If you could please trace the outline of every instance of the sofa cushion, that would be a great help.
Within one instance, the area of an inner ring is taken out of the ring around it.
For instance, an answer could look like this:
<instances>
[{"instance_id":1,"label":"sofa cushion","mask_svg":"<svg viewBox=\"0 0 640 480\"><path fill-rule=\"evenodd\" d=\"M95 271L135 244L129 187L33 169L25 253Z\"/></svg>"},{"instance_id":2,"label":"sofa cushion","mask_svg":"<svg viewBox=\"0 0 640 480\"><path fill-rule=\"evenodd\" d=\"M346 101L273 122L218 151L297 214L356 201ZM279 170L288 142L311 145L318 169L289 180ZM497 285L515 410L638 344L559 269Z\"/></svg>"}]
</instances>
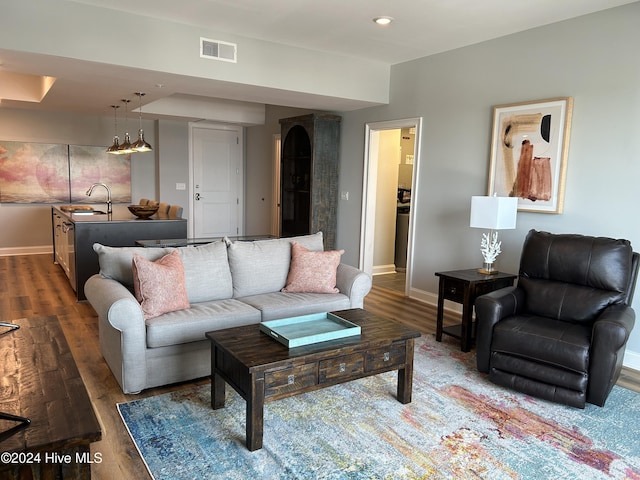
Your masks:
<instances>
[{"instance_id":1,"label":"sofa cushion","mask_svg":"<svg viewBox=\"0 0 640 480\"><path fill-rule=\"evenodd\" d=\"M291 247L291 261L286 283L283 292L319 293L338 293L339 291L336 287L336 273L341 257L344 253L344 250L334 251L326 251L318 252L309 250L293 240Z\"/></svg>"},{"instance_id":2,"label":"sofa cushion","mask_svg":"<svg viewBox=\"0 0 640 480\"><path fill-rule=\"evenodd\" d=\"M311 235L287 238L252 241L237 241L229 243L228 252L229 262L233 283L233 294L234 298L280 291L285 285L289 269L291 257L291 242L295 241L312 251L323 251L323 241L322 232Z\"/></svg>"},{"instance_id":3,"label":"sofa cushion","mask_svg":"<svg viewBox=\"0 0 640 480\"><path fill-rule=\"evenodd\" d=\"M238 300L254 307L262 312L262 321L278 319L309 314L326 312L347 309L351 308L349 297L341 293L329 294L307 293L296 293L277 292L265 294L238 298Z\"/></svg>"},{"instance_id":4,"label":"sofa cushion","mask_svg":"<svg viewBox=\"0 0 640 480\"><path fill-rule=\"evenodd\" d=\"M134 253L152 261L156 260L166 255L176 249L170 248L155 248L133 247L113 247L105 246L99 243L93 243L93 249L98 255L101 276L115 280L129 288L133 288L132 258Z\"/></svg>"},{"instance_id":5,"label":"sofa cushion","mask_svg":"<svg viewBox=\"0 0 640 480\"><path fill-rule=\"evenodd\" d=\"M233 288L227 253L227 246L225 242L219 241L203 245L178 248L181 255L185 273L185 284L189 302L194 303L232 298Z\"/></svg>"},{"instance_id":6,"label":"sofa cushion","mask_svg":"<svg viewBox=\"0 0 640 480\"><path fill-rule=\"evenodd\" d=\"M251 324L258 324L262 318L259 311L247 304L233 299L227 299L195 304L188 309L165 314L146 321L147 339L147 347L152 348L161 347L206 340L205 333L209 331Z\"/></svg>"},{"instance_id":7,"label":"sofa cushion","mask_svg":"<svg viewBox=\"0 0 640 480\"><path fill-rule=\"evenodd\" d=\"M165 313L190 308L185 287L184 269L179 251L174 251L155 261L150 261L134 252L132 262L132 269L134 281L134 290L136 298L140 303L145 319L153 318Z\"/></svg>"}]
</instances>

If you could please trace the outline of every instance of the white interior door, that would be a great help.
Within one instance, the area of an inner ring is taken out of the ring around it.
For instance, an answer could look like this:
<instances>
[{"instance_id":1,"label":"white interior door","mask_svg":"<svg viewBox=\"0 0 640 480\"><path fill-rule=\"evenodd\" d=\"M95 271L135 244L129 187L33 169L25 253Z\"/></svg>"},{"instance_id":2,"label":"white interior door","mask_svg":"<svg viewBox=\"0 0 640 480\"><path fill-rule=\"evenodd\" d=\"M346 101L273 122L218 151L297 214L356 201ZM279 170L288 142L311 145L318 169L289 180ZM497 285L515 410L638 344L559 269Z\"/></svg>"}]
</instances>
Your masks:
<instances>
[{"instance_id":1,"label":"white interior door","mask_svg":"<svg viewBox=\"0 0 640 480\"><path fill-rule=\"evenodd\" d=\"M243 193L242 189L243 179L242 146L241 138L242 128L233 126L191 125L192 166L193 176L191 186L192 236L196 238L206 238L241 235L243 220Z\"/></svg>"}]
</instances>

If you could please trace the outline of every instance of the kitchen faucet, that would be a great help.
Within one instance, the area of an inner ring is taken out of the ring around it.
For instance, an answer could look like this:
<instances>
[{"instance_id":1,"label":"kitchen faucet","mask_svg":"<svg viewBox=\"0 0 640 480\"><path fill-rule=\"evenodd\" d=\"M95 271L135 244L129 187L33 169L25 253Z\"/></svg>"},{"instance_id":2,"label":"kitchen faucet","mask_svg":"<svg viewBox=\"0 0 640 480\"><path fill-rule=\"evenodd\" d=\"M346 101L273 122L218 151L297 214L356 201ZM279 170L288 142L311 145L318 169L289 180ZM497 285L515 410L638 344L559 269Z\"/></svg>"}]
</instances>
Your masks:
<instances>
[{"instance_id":1,"label":"kitchen faucet","mask_svg":"<svg viewBox=\"0 0 640 480\"><path fill-rule=\"evenodd\" d=\"M112 214L112 206L111 193L110 189L106 184L102 183L93 183L89 188L86 193L87 196L91 196L92 193L95 186L101 186L105 188L107 192L107 212L108 214Z\"/></svg>"}]
</instances>

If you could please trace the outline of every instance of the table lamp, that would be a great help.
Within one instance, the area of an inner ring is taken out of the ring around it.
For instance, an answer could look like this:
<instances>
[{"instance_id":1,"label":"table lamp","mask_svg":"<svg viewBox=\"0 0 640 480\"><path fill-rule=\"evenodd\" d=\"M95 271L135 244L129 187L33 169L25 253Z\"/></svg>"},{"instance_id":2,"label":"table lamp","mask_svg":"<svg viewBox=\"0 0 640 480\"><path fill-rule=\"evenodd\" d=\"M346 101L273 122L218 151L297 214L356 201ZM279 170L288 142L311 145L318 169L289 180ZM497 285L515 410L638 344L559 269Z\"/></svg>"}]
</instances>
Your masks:
<instances>
[{"instance_id":1,"label":"table lamp","mask_svg":"<svg viewBox=\"0 0 640 480\"><path fill-rule=\"evenodd\" d=\"M499 197L495 196L472 196L470 220L470 227L475 228L482 228L489 229L489 233L484 233L482 239L481 246L481 250L484 260L483 268L477 270L480 273L489 275L499 273L493 266L497 257L501 252L501 243L498 239L498 234L497 230L506 229L516 229L516 223L518 198L514 197Z\"/></svg>"}]
</instances>

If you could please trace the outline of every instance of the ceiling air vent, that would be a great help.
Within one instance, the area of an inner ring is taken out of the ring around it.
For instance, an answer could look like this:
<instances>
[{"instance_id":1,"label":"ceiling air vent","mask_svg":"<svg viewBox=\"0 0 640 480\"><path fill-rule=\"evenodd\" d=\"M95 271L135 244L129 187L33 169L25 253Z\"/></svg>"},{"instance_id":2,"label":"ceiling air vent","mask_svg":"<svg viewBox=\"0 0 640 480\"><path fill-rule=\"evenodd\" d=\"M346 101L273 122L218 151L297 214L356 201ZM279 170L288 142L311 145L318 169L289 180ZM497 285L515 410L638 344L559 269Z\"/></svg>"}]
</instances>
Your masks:
<instances>
[{"instance_id":1,"label":"ceiling air vent","mask_svg":"<svg viewBox=\"0 0 640 480\"><path fill-rule=\"evenodd\" d=\"M213 59L223 61L237 63L237 45L232 43L208 39L200 37L200 57L203 58Z\"/></svg>"}]
</instances>

